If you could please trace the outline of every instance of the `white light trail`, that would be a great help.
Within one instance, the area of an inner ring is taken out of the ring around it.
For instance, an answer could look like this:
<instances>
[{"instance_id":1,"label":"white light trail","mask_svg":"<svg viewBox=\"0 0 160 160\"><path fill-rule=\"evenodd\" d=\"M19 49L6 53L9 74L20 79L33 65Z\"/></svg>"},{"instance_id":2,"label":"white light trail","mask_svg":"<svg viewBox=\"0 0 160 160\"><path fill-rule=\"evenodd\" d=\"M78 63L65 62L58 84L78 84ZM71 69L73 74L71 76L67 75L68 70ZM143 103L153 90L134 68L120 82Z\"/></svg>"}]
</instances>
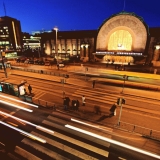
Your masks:
<instances>
[{"instance_id":1,"label":"white light trail","mask_svg":"<svg viewBox=\"0 0 160 160\"><path fill-rule=\"evenodd\" d=\"M41 126L37 125L25 120L19 118L11 115L7 113L0 111L0 114L4 115L17 120L30 125L35 127L40 130L46 132L50 134L54 134L55 133L51 130Z\"/></svg>"},{"instance_id":2,"label":"white light trail","mask_svg":"<svg viewBox=\"0 0 160 160\"><path fill-rule=\"evenodd\" d=\"M32 112L34 111L29 109L16 105L12 104L8 102L6 102L2 100L0 100L0 102L11 106L17 108L30 112Z\"/></svg>"},{"instance_id":3,"label":"white light trail","mask_svg":"<svg viewBox=\"0 0 160 160\"><path fill-rule=\"evenodd\" d=\"M39 137L24 131L15 127L13 127L13 126L1 121L0 122L0 123L6 126L19 132L23 134L28 137L38 141L42 143L46 143L46 140L43 139Z\"/></svg>"},{"instance_id":4,"label":"white light trail","mask_svg":"<svg viewBox=\"0 0 160 160\"><path fill-rule=\"evenodd\" d=\"M0 95L0 97L6 98L14 101L28 105L33 107L38 108L38 106L36 105L25 102L19 100L9 97L2 95Z\"/></svg>"},{"instance_id":5,"label":"white light trail","mask_svg":"<svg viewBox=\"0 0 160 160\"><path fill-rule=\"evenodd\" d=\"M131 146L124 143L119 142L105 137L99 135L85 130L72 126L67 124L67 125L64 126L73 130L78 131L80 132L96 138L100 139L113 144L129 149L143 154L156 158L160 159L160 156L153 153L148 152L144 150Z\"/></svg>"},{"instance_id":6,"label":"white light trail","mask_svg":"<svg viewBox=\"0 0 160 160\"><path fill-rule=\"evenodd\" d=\"M106 129L112 131L112 129L106 127L102 127L98 125L94 125L84 122L71 118L71 122L72 121L85 125L95 128L102 129L100 130L105 130L106 132Z\"/></svg>"}]
</instances>

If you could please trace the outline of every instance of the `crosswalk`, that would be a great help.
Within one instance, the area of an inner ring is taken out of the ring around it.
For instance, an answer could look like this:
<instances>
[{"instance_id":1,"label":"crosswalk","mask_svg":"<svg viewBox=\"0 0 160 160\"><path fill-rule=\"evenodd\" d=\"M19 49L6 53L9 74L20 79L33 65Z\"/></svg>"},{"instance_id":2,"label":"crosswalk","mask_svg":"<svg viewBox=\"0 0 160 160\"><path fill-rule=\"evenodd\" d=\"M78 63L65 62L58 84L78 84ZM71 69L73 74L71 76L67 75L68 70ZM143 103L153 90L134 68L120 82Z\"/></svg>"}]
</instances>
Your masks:
<instances>
[{"instance_id":1,"label":"crosswalk","mask_svg":"<svg viewBox=\"0 0 160 160\"><path fill-rule=\"evenodd\" d=\"M70 129L65 127L66 123L83 129L84 130L91 131L94 133L98 133L99 131L97 129L80 124L72 121L68 122L67 121L63 119L63 120L53 115L49 115L45 120L43 120L41 125L54 131L54 134L44 132L40 130L34 130L30 133L36 136L46 140L47 143L43 144L37 141L28 138L24 138L19 145L16 146L13 153L12 152L12 157L18 154L20 156L25 159L38 160L42 159L53 160L55 159L58 160L100 160L98 159L104 160L108 158L109 154L108 149L110 145L109 143L101 141L91 136L86 135ZM106 128L106 130L112 132L112 129L108 128ZM101 134L104 135L104 130L102 130ZM110 138L110 135L106 136Z\"/></svg>"},{"instance_id":2,"label":"crosswalk","mask_svg":"<svg viewBox=\"0 0 160 160\"><path fill-rule=\"evenodd\" d=\"M45 95L46 93L46 92L39 89L33 89L32 94L33 92L34 98L38 99Z\"/></svg>"},{"instance_id":3,"label":"crosswalk","mask_svg":"<svg viewBox=\"0 0 160 160\"><path fill-rule=\"evenodd\" d=\"M77 98L79 98L80 101L83 94L84 95L85 95L87 103L88 104L92 106L95 104L97 104L101 105L105 107L107 103L109 106L112 105L117 102L117 97L120 96L113 93L109 93L101 92L94 90L90 90L79 88L81 89L76 90L76 92L75 92L71 95Z\"/></svg>"}]
</instances>

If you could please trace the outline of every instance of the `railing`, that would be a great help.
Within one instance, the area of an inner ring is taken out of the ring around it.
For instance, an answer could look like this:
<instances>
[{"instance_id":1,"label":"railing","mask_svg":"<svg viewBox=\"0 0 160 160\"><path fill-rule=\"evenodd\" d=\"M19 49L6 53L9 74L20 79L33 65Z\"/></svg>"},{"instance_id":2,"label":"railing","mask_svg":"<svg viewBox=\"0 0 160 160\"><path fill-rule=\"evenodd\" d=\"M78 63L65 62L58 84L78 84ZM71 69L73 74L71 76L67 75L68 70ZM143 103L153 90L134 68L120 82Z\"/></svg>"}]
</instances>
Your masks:
<instances>
[{"instance_id":1,"label":"railing","mask_svg":"<svg viewBox=\"0 0 160 160\"><path fill-rule=\"evenodd\" d=\"M20 96L18 97L25 101L31 103L35 104L42 107L50 109L55 109L59 107L59 105L55 105L55 103L53 102L46 101L41 99L35 98L29 95L23 95L25 96Z\"/></svg>"},{"instance_id":2,"label":"railing","mask_svg":"<svg viewBox=\"0 0 160 160\"><path fill-rule=\"evenodd\" d=\"M25 68L13 67L12 65L12 70L17 70L21 71L30 72L36 73L49 75L53 76L57 76L61 77L70 78L68 77L73 78L84 79L84 75L78 75L70 73L69 72L69 76L67 72L66 73L62 73L57 71L58 72L54 71L41 70L29 69ZM79 69L77 69L77 71L82 71ZM67 68L66 70L62 69L64 70L62 71L67 71ZM76 71L76 69L73 70Z\"/></svg>"},{"instance_id":3,"label":"railing","mask_svg":"<svg viewBox=\"0 0 160 160\"><path fill-rule=\"evenodd\" d=\"M149 128L144 127L132 124L121 121L119 126L118 124L116 127L120 127L118 128L126 130L129 132L132 132L140 134L145 137L150 138L157 140L159 140L160 142L160 131L154 130L153 130Z\"/></svg>"}]
</instances>

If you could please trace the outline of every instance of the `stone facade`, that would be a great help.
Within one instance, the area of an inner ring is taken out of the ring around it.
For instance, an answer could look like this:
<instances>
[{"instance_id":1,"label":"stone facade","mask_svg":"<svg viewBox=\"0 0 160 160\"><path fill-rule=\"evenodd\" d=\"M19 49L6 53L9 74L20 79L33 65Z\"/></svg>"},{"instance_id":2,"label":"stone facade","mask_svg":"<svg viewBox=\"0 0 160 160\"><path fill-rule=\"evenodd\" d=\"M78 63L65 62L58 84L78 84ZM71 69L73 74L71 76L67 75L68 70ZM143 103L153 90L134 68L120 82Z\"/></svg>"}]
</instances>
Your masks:
<instances>
[{"instance_id":1,"label":"stone facade","mask_svg":"<svg viewBox=\"0 0 160 160\"><path fill-rule=\"evenodd\" d=\"M114 32L117 30L127 30L132 36L133 41L132 46L132 50L136 52L144 52L146 46L147 38L147 31L144 25L137 17L129 15L119 15L110 19L104 24L103 25L100 29L97 38L97 44L96 49L99 50L108 50L108 46L107 46L109 39L109 38L113 32Z\"/></svg>"}]
</instances>

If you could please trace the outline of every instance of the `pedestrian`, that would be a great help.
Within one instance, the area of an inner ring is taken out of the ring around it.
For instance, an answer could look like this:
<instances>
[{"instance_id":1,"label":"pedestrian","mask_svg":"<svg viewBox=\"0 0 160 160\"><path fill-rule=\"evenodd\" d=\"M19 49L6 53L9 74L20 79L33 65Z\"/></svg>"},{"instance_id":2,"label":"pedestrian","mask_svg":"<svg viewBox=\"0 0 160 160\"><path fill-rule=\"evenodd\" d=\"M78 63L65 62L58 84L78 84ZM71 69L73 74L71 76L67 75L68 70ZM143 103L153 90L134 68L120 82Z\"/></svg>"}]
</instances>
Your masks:
<instances>
[{"instance_id":1,"label":"pedestrian","mask_svg":"<svg viewBox=\"0 0 160 160\"><path fill-rule=\"evenodd\" d=\"M79 100L76 100L76 106L75 110L78 111L79 109Z\"/></svg>"},{"instance_id":2,"label":"pedestrian","mask_svg":"<svg viewBox=\"0 0 160 160\"><path fill-rule=\"evenodd\" d=\"M72 109L75 110L76 105L76 101L74 100L72 100Z\"/></svg>"},{"instance_id":3,"label":"pedestrian","mask_svg":"<svg viewBox=\"0 0 160 160\"><path fill-rule=\"evenodd\" d=\"M66 97L66 101L67 109L69 108L70 98L68 97Z\"/></svg>"},{"instance_id":4,"label":"pedestrian","mask_svg":"<svg viewBox=\"0 0 160 160\"><path fill-rule=\"evenodd\" d=\"M112 115L116 116L116 112L117 104L116 103L113 105L112 106L110 109L110 115L111 115L114 116Z\"/></svg>"},{"instance_id":5,"label":"pedestrian","mask_svg":"<svg viewBox=\"0 0 160 160\"><path fill-rule=\"evenodd\" d=\"M63 99L63 102L64 110L67 110L67 101L65 96Z\"/></svg>"},{"instance_id":6,"label":"pedestrian","mask_svg":"<svg viewBox=\"0 0 160 160\"><path fill-rule=\"evenodd\" d=\"M59 71L59 63L57 63L57 68Z\"/></svg>"},{"instance_id":7,"label":"pedestrian","mask_svg":"<svg viewBox=\"0 0 160 160\"><path fill-rule=\"evenodd\" d=\"M82 106L85 106L86 100L85 96L83 94L82 99Z\"/></svg>"},{"instance_id":8,"label":"pedestrian","mask_svg":"<svg viewBox=\"0 0 160 160\"><path fill-rule=\"evenodd\" d=\"M32 94L32 88L30 84L29 84L28 88L29 94Z\"/></svg>"},{"instance_id":9,"label":"pedestrian","mask_svg":"<svg viewBox=\"0 0 160 160\"><path fill-rule=\"evenodd\" d=\"M93 89L95 86L95 80L93 80L92 85Z\"/></svg>"}]
</instances>

